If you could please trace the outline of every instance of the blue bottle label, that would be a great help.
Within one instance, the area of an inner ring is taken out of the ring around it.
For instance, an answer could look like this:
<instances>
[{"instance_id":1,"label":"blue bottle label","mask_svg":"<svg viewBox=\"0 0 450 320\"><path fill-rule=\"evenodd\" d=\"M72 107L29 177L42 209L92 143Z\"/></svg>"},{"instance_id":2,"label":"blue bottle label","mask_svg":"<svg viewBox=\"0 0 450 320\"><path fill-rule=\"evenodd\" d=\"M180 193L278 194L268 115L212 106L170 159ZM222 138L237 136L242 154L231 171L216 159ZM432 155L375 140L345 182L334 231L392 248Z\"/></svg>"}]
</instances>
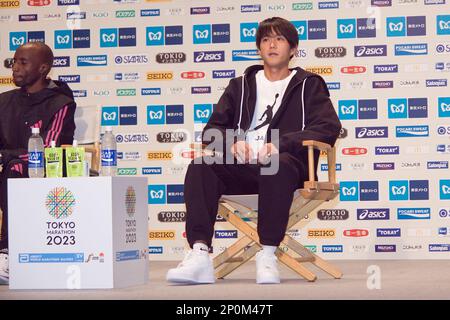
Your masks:
<instances>
[{"instance_id":1,"label":"blue bottle label","mask_svg":"<svg viewBox=\"0 0 450 320\"><path fill-rule=\"evenodd\" d=\"M30 152L29 155L29 168L37 169L40 168L44 168L44 152Z\"/></svg>"},{"instance_id":2,"label":"blue bottle label","mask_svg":"<svg viewBox=\"0 0 450 320\"><path fill-rule=\"evenodd\" d=\"M101 165L104 167L113 166L117 166L117 151L115 150L107 149L101 151Z\"/></svg>"}]
</instances>

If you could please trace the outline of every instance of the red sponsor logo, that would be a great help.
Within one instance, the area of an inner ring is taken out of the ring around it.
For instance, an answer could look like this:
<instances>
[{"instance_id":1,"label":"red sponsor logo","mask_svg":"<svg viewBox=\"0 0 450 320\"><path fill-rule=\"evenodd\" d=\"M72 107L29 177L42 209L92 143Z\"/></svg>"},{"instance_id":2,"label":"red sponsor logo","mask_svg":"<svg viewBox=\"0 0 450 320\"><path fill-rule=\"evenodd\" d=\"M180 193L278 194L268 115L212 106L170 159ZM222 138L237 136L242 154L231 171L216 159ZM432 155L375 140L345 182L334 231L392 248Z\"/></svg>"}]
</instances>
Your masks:
<instances>
[{"instance_id":1,"label":"red sponsor logo","mask_svg":"<svg viewBox=\"0 0 450 320\"><path fill-rule=\"evenodd\" d=\"M181 77L184 79L198 79L203 78L205 77L205 73L201 71L186 71L188 72L183 72L181 73Z\"/></svg>"},{"instance_id":2,"label":"red sponsor logo","mask_svg":"<svg viewBox=\"0 0 450 320\"><path fill-rule=\"evenodd\" d=\"M352 74L365 73L367 69L365 66L344 66L346 67L341 67L341 73L348 74Z\"/></svg>"},{"instance_id":3,"label":"red sponsor logo","mask_svg":"<svg viewBox=\"0 0 450 320\"><path fill-rule=\"evenodd\" d=\"M182 234L182 237L185 238L186 238L186 234L185 230Z\"/></svg>"},{"instance_id":4,"label":"red sponsor logo","mask_svg":"<svg viewBox=\"0 0 450 320\"><path fill-rule=\"evenodd\" d=\"M369 235L369 231L366 229L348 229L350 230L345 230L343 231L343 235L347 237L365 237Z\"/></svg>"},{"instance_id":5,"label":"red sponsor logo","mask_svg":"<svg viewBox=\"0 0 450 320\"><path fill-rule=\"evenodd\" d=\"M342 154L345 155L363 155L367 154L368 151L367 148L359 147L353 147L349 148L343 148L342 150Z\"/></svg>"},{"instance_id":6,"label":"red sponsor logo","mask_svg":"<svg viewBox=\"0 0 450 320\"><path fill-rule=\"evenodd\" d=\"M27 4L29 5L27 6L47 6L51 4L51 0L28 0Z\"/></svg>"}]
</instances>

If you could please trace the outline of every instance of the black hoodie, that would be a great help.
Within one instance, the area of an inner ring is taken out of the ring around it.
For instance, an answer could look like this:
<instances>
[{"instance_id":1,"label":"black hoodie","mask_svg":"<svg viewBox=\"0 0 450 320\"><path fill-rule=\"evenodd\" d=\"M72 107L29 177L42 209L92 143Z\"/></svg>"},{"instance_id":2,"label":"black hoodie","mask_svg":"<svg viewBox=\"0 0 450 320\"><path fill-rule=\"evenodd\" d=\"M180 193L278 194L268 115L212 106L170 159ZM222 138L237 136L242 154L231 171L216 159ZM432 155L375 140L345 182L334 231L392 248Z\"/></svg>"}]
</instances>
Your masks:
<instances>
[{"instance_id":1,"label":"black hoodie","mask_svg":"<svg viewBox=\"0 0 450 320\"><path fill-rule=\"evenodd\" d=\"M284 95L280 106L267 129L266 141L277 145L277 141L271 141L270 129L279 129L279 152L288 152L303 162L307 164L307 149L301 145L303 140L315 140L329 144L333 146L340 132L341 124L329 96L329 91L323 78L316 74L305 71L297 66L295 75L290 81ZM212 140L205 137L206 130L213 128L217 129L224 133L226 129L232 129L238 132L237 139L244 139L244 132L248 130L254 114L256 102L256 72L263 69L263 65L255 65L246 69L243 76L232 79L215 107L211 116L203 131L203 143L209 144ZM222 140L224 151L228 154L232 141L225 145ZM315 152L316 164L319 153Z\"/></svg>"},{"instance_id":2,"label":"black hoodie","mask_svg":"<svg viewBox=\"0 0 450 320\"><path fill-rule=\"evenodd\" d=\"M50 81L49 86L36 93L30 94L23 88L11 90L0 94L0 151L3 157L2 162L6 165L10 160L19 158L27 161L27 154L28 140L31 135L31 127L40 127L40 134L44 141L44 146L48 147L53 139L58 147L62 144L72 144L75 128L74 116L76 105L74 100L72 91L66 83L58 81Z\"/></svg>"}]
</instances>

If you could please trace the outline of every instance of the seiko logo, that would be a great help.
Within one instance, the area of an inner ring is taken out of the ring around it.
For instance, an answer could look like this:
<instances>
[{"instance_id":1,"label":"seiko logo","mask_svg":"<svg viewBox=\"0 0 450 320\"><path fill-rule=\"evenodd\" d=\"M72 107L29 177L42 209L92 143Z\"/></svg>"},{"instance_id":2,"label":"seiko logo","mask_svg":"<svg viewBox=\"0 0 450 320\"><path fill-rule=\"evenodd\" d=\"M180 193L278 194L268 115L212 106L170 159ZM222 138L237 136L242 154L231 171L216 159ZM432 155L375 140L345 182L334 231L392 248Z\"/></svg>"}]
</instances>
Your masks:
<instances>
[{"instance_id":1,"label":"seiko logo","mask_svg":"<svg viewBox=\"0 0 450 320\"><path fill-rule=\"evenodd\" d=\"M346 56L346 48L344 47L317 47L315 51L315 56L319 58L337 58Z\"/></svg>"},{"instance_id":2,"label":"seiko logo","mask_svg":"<svg viewBox=\"0 0 450 320\"><path fill-rule=\"evenodd\" d=\"M308 238L334 238L336 234L335 229L309 229L308 232Z\"/></svg>"},{"instance_id":3,"label":"seiko logo","mask_svg":"<svg viewBox=\"0 0 450 320\"><path fill-rule=\"evenodd\" d=\"M163 230L159 231L150 231L149 234L149 240L171 240L175 239L175 231L171 230Z\"/></svg>"},{"instance_id":4,"label":"seiko logo","mask_svg":"<svg viewBox=\"0 0 450 320\"><path fill-rule=\"evenodd\" d=\"M307 71L321 75L332 75L333 73L333 69L330 65L329 67L308 67L304 69Z\"/></svg>"},{"instance_id":5,"label":"seiko logo","mask_svg":"<svg viewBox=\"0 0 450 320\"><path fill-rule=\"evenodd\" d=\"M173 72L148 72L147 75L147 80L152 81L159 80L157 81L164 80L172 80L173 78Z\"/></svg>"},{"instance_id":6,"label":"seiko logo","mask_svg":"<svg viewBox=\"0 0 450 320\"><path fill-rule=\"evenodd\" d=\"M176 52L174 53L158 53L156 57L156 61L159 63L182 63L186 61L186 54L182 52Z\"/></svg>"},{"instance_id":7,"label":"seiko logo","mask_svg":"<svg viewBox=\"0 0 450 320\"><path fill-rule=\"evenodd\" d=\"M150 160L170 160L174 157L173 156L172 152L168 151L169 152L148 152L147 155L147 159Z\"/></svg>"},{"instance_id":8,"label":"seiko logo","mask_svg":"<svg viewBox=\"0 0 450 320\"><path fill-rule=\"evenodd\" d=\"M320 211L319 209L317 216L319 220L345 220L349 218L349 211L345 209L321 209Z\"/></svg>"}]
</instances>

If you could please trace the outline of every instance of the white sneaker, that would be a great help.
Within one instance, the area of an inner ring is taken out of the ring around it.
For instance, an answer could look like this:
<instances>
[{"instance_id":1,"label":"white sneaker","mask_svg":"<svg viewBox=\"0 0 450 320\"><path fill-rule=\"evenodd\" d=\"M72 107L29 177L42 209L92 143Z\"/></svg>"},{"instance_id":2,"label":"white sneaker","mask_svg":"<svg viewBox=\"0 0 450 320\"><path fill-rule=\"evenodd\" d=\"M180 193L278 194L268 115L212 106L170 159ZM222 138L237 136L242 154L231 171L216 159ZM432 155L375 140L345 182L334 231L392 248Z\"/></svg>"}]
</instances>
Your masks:
<instances>
[{"instance_id":1,"label":"white sneaker","mask_svg":"<svg viewBox=\"0 0 450 320\"><path fill-rule=\"evenodd\" d=\"M190 250L186 255L182 262L175 268L170 269L167 274L166 278L168 282L187 284L215 283L214 269L212 262L207 252L202 252L198 250Z\"/></svg>"},{"instance_id":2,"label":"white sneaker","mask_svg":"<svg viewBox=\"0 0 450 320\"><path fill-rule=\"evenodd\" d=\"M0 285L8 285L9 283L9 268L8 255L8 251L7 249L5 250L1 250L0 253Z\"/></svg>"},{"instance_id":3,"label":"white sneaker","mask_svg":"<svg viewBox=\"0 0 450 320\"><path fill-rule=\"evenodd\" d=\"M280 278L278 269L277 264L277 257L273 254L264 254L262 250L256 254L256 280L257 284L276 284L280 283Z\"/></svg>"}]
</instances>

